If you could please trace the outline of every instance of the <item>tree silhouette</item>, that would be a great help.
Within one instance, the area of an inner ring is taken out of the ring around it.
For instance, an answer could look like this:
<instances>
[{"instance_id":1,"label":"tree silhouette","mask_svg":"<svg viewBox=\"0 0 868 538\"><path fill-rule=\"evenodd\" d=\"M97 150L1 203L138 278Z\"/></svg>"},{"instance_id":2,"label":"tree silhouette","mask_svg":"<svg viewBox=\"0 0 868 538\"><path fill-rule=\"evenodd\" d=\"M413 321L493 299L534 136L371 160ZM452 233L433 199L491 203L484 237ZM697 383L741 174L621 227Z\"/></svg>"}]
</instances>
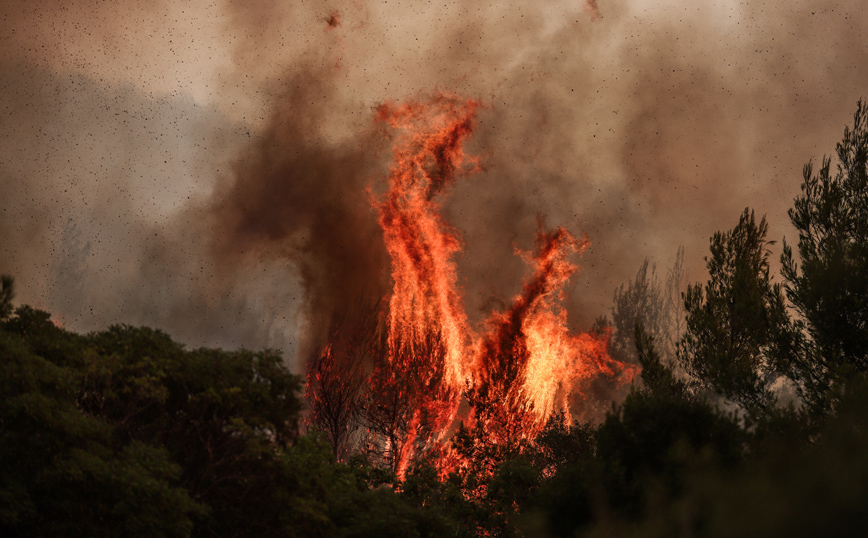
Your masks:
<instances>
[{"instance_id":1,"label":"tree silhouette","mask_svg":"<svg viewBox=\"0 0 868 538\"><path fill-rule=\"evenodd\" d=\"M326 343L313 354L308 365L306 395L311 413L308 420L325 434L337 459L343 461L348 457L352 448L351 441L360 424L365 388L369 371L373 366L383 329L379 322L379 305L358 301L356 308L335 316L331 323Z\"/></svg>"},{"instance_id":2,"label":"tree silhouette","mask_svg":"<svg viewBox=\"0 0 868 538\"><path fill-rule=\"evenodd\" d=\"M801 317L796 323L803 336L782 366L797 383L803 397L817 413L824 414L836 389L854 373L868 371L868 248L868 106L860 99L854 116L852 129L845 126L843 139L837 146L837 174L831 175L831 158L825 156L819 170L815 175L811 161L804 166L801 190L789 212L790 219L800 234L797 247L800 263L796 261L792 247L785 243L781 261L787 296Z\"/></svg>"},{"instance_id":3,"label":"tree silhouette","mask_svg":"<svg viewBox=\"0 0 868 538\"><path fill-rule=\"evenodd\" d=\"M0 278L0 322L10 316L13 310L12 304L11 302L14 297L14 282L11 276L3 275Z\"/></svg>"},{"instance_id":4,"label":"tree silhouette","mask_svg":"<svg viewBox=\"0 0 868 538\"><path fill-rule=\"evenodd\" d=\"M664 360L674 360L676 345L684 329L684 305L681 296L685 284L684 257L684 247L679 247L672 265L662 280L657 275L656 268L646 259L640 267L634 279L616 289L611 313L613 333L610 345L610 353L618 360L633 363L637 363L636 346L634 330L637 323L643 325L643 330L655 339L657 350Z\"/></svg>"},{"instance_id":5,"label":"tree silhouette","mask_svg":"<svg viewBox=\"0 0 868 538\"><path fill-rule=\"evenodd\" d=\"M689 286L684 299L687 312L686 331L678 347L679 360L686 370L702 387L710 388L728 400L739 404L755 417L761 414L776 402L776 397L770 389L778 374L775 368L776 357L780 356L779 343L788 326L788 318L781 285L772 283L768 262L770 242L766 238L768 226L764 216L757 224L753 211L745 209L735 227L729 231L716 233L711 240L711 257L706 259L710 279L704 286L697 284Z\"/></svg>"}]
</instances>

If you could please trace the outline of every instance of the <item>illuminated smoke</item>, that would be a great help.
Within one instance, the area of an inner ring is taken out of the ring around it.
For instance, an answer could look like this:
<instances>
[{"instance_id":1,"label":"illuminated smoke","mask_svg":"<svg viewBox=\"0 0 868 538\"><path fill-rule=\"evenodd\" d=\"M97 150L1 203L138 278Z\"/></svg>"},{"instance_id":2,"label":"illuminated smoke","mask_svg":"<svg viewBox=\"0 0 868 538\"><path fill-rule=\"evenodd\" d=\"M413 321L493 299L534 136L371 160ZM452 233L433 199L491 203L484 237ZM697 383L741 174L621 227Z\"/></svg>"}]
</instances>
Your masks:
<instances>
[{"instance_id":1,"label":"illuminated smoke","mask_svg":"<svg viewBox=\"0 0 868 538\"><path fill-rule=\"evenodd\" d=\"M506 311L493 313L479 334L468 325L454 260L462 248L458 234L441 216L442 199L458 178L480 171L479 160L464 153L464 145L474 127L479 103L439 92L430 99L377 107L375 121L387 125L394 147L384 193L370 192L391 261L391 288L386 315L384 342L370 339L371 331L337 330L313 360L308 379L308 398L312 403L314 423L326 428L338 455L344 434L351 426L349 419L334 420L330 417L349 417L356 400L347 396L366 360L372 367L361 420L400 477L418 445L442 441L455 418L462 397L472 406L469 419L486 431L494 443L505 444L531 438L557 412L570 418L569 397L601 374L629 382L636 371L609 358L604 335L572 334L567 326L566 312L560 305L565 284L578 269L568 258L589 246L563 228L538 231L535 252L520 253L532 270L520 293Z\"/></svg>"},{"instance_id":2,"label":"illuminated smoke","mask_svg":"<svg viewBox=\"0 0 868 538\"><path fill-rule=\"evenodd\" d=\"M569 327L587 327L610 307L613 289L632 277L645 256L665 264L681 243L695 280L711 233L727 227L747 204L768 215L773 237L791 236L785 213L798 189L802 164L831 151L868 81L868 26L861 2L820 0L808 4L620 0L487 3L472 1L425 5L339 0L327 4L278 1L197 3L7 0L0 24L0 92L1 272L16 276L19 300L57 312L73 330L95 330L117 322L158 326L191 345L279 347L299 371L310 348L325 339L330 316L361 294L380 298L386 289L388 259L375 213L362 193L368 178L382 176L387 159L370 127L371 108L439 87L486 100L467 152L482 156L486 166L470 181L458 181L442 204L442 216L460 230L465 254L454 259L468 322L476 327L494 310L506 311L526 268L513 246L531 250L538 213L578 236L583 232L593 239L563 300ZM334 238L315 208L334 215L352 237ZM339 13L340 26L329 26L331 14ZM283 175L262 172L282 168Z\"/></svg>"}]
</instances>

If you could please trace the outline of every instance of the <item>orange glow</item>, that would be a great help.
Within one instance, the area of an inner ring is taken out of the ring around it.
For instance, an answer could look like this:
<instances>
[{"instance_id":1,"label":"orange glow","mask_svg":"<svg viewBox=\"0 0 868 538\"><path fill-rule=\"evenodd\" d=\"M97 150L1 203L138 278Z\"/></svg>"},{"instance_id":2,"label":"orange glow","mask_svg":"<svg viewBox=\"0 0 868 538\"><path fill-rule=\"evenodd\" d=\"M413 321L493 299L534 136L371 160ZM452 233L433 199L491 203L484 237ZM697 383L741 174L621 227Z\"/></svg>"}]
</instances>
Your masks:
<instances>
[{"instance_id":1,"label":"orange glow","mask_svg":"<svg viewBox=\"0 0 868 538\"><path fill-rule=\"evenodd\" d=\"M459 404L466 402L470 409L464 421L484 431L489 443L508 444L531 439L555 413L563 412L569 421L570 395L581 394L587 383L602 374L627 383L637 371L611 359L607 352L608 334L573 334L567 326L567 314L562 306L563 288L578 268L569 258L589 247L588 239L578 239L564 228L538 230L534 252L517 252L529 265L530 273L508 310L493 313L481 328L469 326L457 277L455 259L462 247L457 231L442 219L440 199L457 180L480 170L477 159L464 153L463 145L472 132L480 103L440 93L429 100L378 106L375 117L393 140L393 158L382 194L370 194L391 260L392 289L384 315L385 338L367 383L367 427L381 436L376 442L401 478L418 449L437 454L441 473L463 465L455 451L448 448L448 434L454 431Z\"/></svg>"},{"instance_id":2,"label":"orange glow","mask_svg":"<svg viewBox=\"0 0 868 538\"><path fill-rule=\"evenodd\" d=\"M581 390L583 384L600 374L614 375L627 369L609 357L606 338L588 334L573 335L566 326L566 312L560 305L563 295L563 287L578 267L567 260L571 255L585 250L590 244L587 239L579 241L563 227L552 231L538 230L535 253L519 253L533 271L508 311L494 313L486 323L488 329L479 342L476 362L481 366L480 381L472 390L471 402L476 403L477 420L481 420L495 442L508 443L530 438L541 430L550 416L562 411L570 421L569 395ZM627 374L628 381L636 374L631 372Z\"/></svg>"},{"instance_id":3,"label":"orange glow","mask_svg":"<svg viewBox=\"0 0 868 538\"><path fill-rule=\"evenodd\" d=\"M397 134L393 157L394 161L388 176L388 189L383 198L375 203L388 251L392 261L393 292L389 302L389 336L390 356L397 356L399 342L403 345L423 340L430 334L438 334L444 347L444 382L448 388L459 390L471 375L466 351L469 332L461 294L456 282L456 269L453 257L462 248L455 233L442 219L436 196L452 185L457 177L476 171L478 162L464 154L462 144L472 130L478 105L475 101L462 101L453 96L442 94L428 103L415 102L397 106L383 105L378 108L376 117L378 121L388 124Z\"/></svg>"}]
</instances>

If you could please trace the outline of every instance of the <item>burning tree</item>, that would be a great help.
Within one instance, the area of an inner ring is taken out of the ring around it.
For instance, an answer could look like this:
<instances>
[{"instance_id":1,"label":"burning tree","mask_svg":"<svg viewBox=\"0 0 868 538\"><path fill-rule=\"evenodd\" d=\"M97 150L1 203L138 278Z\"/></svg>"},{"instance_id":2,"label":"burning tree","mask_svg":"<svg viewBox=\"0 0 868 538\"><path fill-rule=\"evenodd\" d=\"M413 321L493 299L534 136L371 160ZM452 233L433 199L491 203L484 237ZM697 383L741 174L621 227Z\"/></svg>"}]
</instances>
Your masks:
<instances>
[{"instance_id":1,"label":"burning tree","mask_svg":"<svg viewBox=\"0 0 868 538\"><path fill-rule=\"evenodd\" d=\"M441 94L428 103L413 102L399 106L382 105L377 111L377 120L396 132L393 162L387 180L387 190L374 204L392 262L393 291L389 301L388 328L389 352L394 354L410 342L437 333L444 349L444 383L459 390L472 372L466 353L469 331L453 258L460 250L460 243L454 230L443 221L437 196L450 187L460 175L470 173L478 169L477 161L465 155L462 145L472 130L478 105L475 101L463 101L454 96Z\"/></svg>"},{"instance_id":2,"label":"burning tree","mask_svg":"<svg viewBox=\"0 0 868 538\"><path fill-rule=\"evenodd\" d=\"M405 341L398 341L394 350L378 355L379 361L374 367L364 399L364 409L360 420L369 433L367 451L389 466L401 477L415 448L430 446L436 439L437 434L445 428L451 415L455 394L443 383L445 350L439 333L430 333L424 337L418 337ZM388 343L384 341L383 350L389 350Z\"/></svg>"},{"instance_id":3,"label":"burning tree","mask_svg":"<svg viewBox=\"0 0 868 538\"><path fill-rule=\"evenodd\" d=\"M478 160L465 154L463 144L473 130L479 103L440 93L427 101L379 106L375 117L394 142L393 161L381 193L368 189L391 260L392 290L381 326L366 333L337 328L319 353L309 376L309 392L315 423L330 434L336 454L340 454L356 418L367 430L366 448L402 476L415 450L436 447L455 426L462 400L471 408L464 418L478 431L485 431L486 443L507 444L528 439L541 430L552 415L560 413L569 421L569 399L580 393L582 386L602 373L628 382L637 371L610 358L606 350L609 333L575 334L568 329L566 312L561 305L564 286L578 268L568 258L590 245L561 227L549 231L540 226L535 253L519 252L533 270L509 310L494 313L478 333L468 325L454 259L462 247L456 231L442 217L439 199L458 178L479 170ZM455 452L440 459L441 470L454 464ZM370 376L360 375L362 363L369 366ZM368 389L359 389L359 379L365 378Z\"/></svg>"},{"instance_id":4,"label":"burning tree","mask_svg":"<svg viewBox=\"0 0 868 538\"><path fill-rule=\"evenodd\" d=\"M611 359L606 352L607 336L590 334L573 335L566 326L566 311L558 304L563 297L562 288L578 267L568 261L569 256L586 248L590 244L587 239L579 240L562 227L548 232L541 225L537 235L537 248L535 253L520 253L533 270L510 309L502 313L495 313L487 323L489 330L483 337L477 351L480 368L479 382L468 392L468 400L494 442L504 444L535 435L555 412L569 416L569 398L579 384L601 373L613 376L622 371L631 379L635 372Z\"/></svg>"},{"instance_id":5,"label":"burning tree","mask_svg":"<svg viewBox=\"0 0 868 538\"><path fill-rule=\"evenodd\" d=\"M312 355L308 365L306 393L310 408L309 422L324 432L330 443L336 459L344 460L351 449L351 440L359 425L368 373L377 351L381 331L379 320L379 303L369 304L359 301L354 309L334 318L331 323L326 343Z\"/></svg>"}]
</instances>

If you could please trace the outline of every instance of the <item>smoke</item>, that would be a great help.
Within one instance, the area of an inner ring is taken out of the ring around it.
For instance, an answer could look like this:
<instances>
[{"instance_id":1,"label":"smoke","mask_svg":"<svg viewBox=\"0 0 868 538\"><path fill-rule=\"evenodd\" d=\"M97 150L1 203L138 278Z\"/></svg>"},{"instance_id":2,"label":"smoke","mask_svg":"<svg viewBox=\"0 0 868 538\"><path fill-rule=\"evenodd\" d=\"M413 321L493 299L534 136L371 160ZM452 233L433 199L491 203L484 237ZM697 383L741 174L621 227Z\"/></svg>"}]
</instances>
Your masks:
<instances>
[{"instance_id":1,"label":"smoke","mask_svg":"<svg viewBox=\"0 0 868 538\"><path fill-rule=\"evenodd\" d=\"M385 172L389 140L373 126L373 107L442 89L484 101L468 151L479 156L484 171L457 184L443 201L447 219L459 230L465 249L457 264L469 314L478 322L493 305L506 305L519 292L525 268L513 249L531 249L539 215L591 240L570 293L570 323L585 327L609 309L614 288L631 277L646 256L667 266L678 245L685 245L688 270L698 279L710 234L732 226L745 205L769 216L771 237L792 236L785 213L798 189L802 164L832 150L868 81L868 23L857 0L762 3L614 0L546 4L461 2L424 6L387 2L116 2L7 1L0 27L0 186L0 270L17 278L18 300L48 309L74 330L91 330L119 322L154 325L191 344L282 348L290 359L318 338L327 317L360 296L382 297L387 261L365 188Z\"/></svg>"},{"instance_id":2,"label":"smoke","mask_svg":"<svg viewBox=\"0 0 868 538\"><path fill-rule=\"evenodd\" d=\"M332 318L360 300L375 301L385 296L388 261L382 236L366 192L367 184L375 175L384 139L372 126L366 136L342 143L329 140L321 121L332 102L329 87L310 83L318 78L317 72L301 71L282 99L266 129L234 165L232 180L218 188L201 211L212 223L208 229L213 254L221 261L223 269L236 273L244 270L238 265L246 261L269 262L292 259L299 278L305 316L312 340L324 337Z\"/></svg>"}]
</instances>

